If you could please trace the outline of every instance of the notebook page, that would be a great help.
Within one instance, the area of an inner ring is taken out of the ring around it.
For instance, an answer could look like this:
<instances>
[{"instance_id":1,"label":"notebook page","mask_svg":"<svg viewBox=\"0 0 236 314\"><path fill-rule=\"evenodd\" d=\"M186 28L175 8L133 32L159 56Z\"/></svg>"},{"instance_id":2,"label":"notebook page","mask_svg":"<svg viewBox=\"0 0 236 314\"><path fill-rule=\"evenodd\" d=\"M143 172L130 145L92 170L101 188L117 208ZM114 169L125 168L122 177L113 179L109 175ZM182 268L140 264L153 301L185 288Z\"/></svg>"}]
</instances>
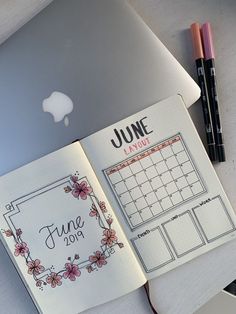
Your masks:
<instances>
[{"instance_id":1,"label":"notebook page","mask_svg":"<svg viewBox=\"0 0 236 314\"><path fill-rule=\"evenodd\" d=\"M145 282L145 278L106 198L86 157L79 143L77 142L6 175L0 178L0 214L0 224L2 240L31 294L40 312L45 313L63 313L74 314L123 295L139 287Z\"/></svg>"},{"instance_id":2,"label":"notebook page","mask_svg":"<svg viewBox=\"0 0 236 314\"><path fill-rule=\"evenodd\" d=\"M148 279L164 273L221 244L235 237L235 215L204 149L183 102L181 97L177 95L160 102L138 113L84 139L82 145L97 175L104 190L118 217Z\"/></svg>"}]
</instances>

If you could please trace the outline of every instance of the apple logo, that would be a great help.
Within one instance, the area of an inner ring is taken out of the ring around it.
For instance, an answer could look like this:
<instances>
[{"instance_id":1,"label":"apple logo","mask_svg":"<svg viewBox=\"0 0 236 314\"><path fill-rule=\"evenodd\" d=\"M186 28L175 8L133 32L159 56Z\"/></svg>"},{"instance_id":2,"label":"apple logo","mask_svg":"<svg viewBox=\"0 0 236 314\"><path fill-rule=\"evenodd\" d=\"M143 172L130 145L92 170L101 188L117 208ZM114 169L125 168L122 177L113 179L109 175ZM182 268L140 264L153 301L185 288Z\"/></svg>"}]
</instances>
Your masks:
<instances>
[{"instance_id":1,"label":"apple logo","mask_svg":"<svg viewBox=\"0 0 236 314\"><path fill-rule=\"evenodd\" d=\"M43 100L42 107L44 112L46 112L51 113L56 123L62 121L64 118L64 122L65 126L69 126L69 119L67 115L71 113L73 109L73 103L72 101L67 95L57 91L54 91L49 97Z\"/></svg>"}]
</instances>

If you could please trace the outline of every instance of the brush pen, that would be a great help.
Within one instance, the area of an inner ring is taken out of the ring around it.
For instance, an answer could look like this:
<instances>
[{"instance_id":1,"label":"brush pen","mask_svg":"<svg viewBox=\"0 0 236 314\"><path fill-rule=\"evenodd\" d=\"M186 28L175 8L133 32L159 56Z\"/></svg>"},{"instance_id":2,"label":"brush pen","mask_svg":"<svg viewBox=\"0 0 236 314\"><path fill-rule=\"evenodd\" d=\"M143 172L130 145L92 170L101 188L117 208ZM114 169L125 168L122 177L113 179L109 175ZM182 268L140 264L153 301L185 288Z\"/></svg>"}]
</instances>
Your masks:
<instances>
[{"instance_id":1,"label":"brush pen","mask_svg":"<svg viewBox=\"0 0 236 314\"><path fill-rule=\"evenodd\" d=\"M200 27L198 23L193 23L191 26L191 31L193 43L194 53L195 60L196 64L198 79L199 86L201 90L201 98L202 108L205 126L206 136L208 148L208 154L211 161L216 161L215 141L211 114L209 98L208 95L206 78L204 64L204 59L203 48L202 44L201 37Z\"/></svg>"},{"instance_id":2,"label":"brush pen","mask_svg":"<svg viewBox=\"0 0 236 314\"><path fill-rule=\"evenodd\" d=\"M224 162L226 159L225 154L225 150L223 140L222 128L220 118L220 112L218 96L217 87L216 77L215 64L215 56L212 37L212 33L210 23L205 23L202 27L202 36L204 48L205 63L208 86L209 96L213 125L215 139L216 145L216 150L219 162Z\"/></svg>"}]
</instances>

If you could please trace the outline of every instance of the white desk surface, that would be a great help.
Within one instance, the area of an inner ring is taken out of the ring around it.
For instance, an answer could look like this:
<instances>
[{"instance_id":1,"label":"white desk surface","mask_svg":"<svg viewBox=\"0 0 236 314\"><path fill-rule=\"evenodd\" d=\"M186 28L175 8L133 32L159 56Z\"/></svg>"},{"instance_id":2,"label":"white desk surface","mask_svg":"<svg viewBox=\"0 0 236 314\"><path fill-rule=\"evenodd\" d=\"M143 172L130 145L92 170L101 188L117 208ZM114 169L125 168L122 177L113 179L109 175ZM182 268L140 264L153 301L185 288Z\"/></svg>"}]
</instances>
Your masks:
<instances>
[{"instance_id":1,"label":"white desk surface","mask_svg":"<svg viewBox=\"0 0 236 314\"><path fill-rule=\"evenodd\" d=\"M234 38L236 31L236 1L232 0L141 0L128 0L152 29L191 75L196 79L194 62L192 58L192 44L188 28L191 23L197 21L201 23L209 20L212 24L214 36L219 95L222 113L221 115L226 149L227 162L215 165L215 168L233 206L236 211L236 195L235 191L236 181L236 139L235 135L236 115L235 97L236 89L235 85L236 77L236 42ZM236 240L200 257L166 274L151 282L152 290L152 297L160 314L191 314L218 292L236 277ZM37 312L28 294L8 258L5 251L0 248L0 266L1 270L0 289L0 312L11 314L32 314ZM0 0L0 42L47 4L51 0L23 0L19 2L14 0ZM143 289L139 289L124 297L86 312L100 314L112 313L139 314L147 314L151 312ZM190 113L204 142L204 129L201 108L201 104L198 102L190 108ZM224 314L231 314L225 306ZM5 265L9 262L9 267L2 269L2 265ZM204 314L209 312L205 307ZM204 313L200 310L198 314Z\"/></svg>"}]
</instances>

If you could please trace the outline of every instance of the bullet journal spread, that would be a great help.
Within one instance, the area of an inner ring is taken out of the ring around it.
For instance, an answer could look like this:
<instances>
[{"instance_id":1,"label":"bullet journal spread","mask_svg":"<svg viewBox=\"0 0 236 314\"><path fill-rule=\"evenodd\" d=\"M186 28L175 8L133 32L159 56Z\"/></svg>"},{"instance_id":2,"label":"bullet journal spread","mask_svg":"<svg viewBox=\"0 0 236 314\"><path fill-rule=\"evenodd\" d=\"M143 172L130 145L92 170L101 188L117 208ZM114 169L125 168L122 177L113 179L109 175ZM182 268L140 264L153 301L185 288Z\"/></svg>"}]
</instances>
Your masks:
<instances>
[{"instance_id":1,"label":"bullet journal spread","mask_svg":"<svg viewBox=\"0 0 236 314\"><path fill-rule=\"evenodd\" d=\"M1 194L0 198L1 214L0 219L1 239L9 255L40 313L74 314L129 293L150 280L234 238L236 222L233 210L211 164L180 96L173 96L108 127L82 140L78 141L12 172L0 178Z\"/></svg>"}]
</instances>

